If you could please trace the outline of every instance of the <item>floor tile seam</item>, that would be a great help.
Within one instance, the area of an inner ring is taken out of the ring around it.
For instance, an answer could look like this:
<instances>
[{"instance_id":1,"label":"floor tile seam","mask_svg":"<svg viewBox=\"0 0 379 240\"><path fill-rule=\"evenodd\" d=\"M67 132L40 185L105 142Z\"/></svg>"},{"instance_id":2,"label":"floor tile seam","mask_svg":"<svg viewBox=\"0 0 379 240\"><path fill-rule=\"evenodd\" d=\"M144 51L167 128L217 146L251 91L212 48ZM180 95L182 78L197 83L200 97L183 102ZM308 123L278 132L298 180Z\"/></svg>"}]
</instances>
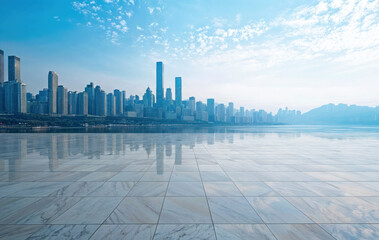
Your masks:
<instances>
[{"instance_id":1,"label":"floor tile seam","mask_svg":"<svg viewBox=\"0 0 379 240\"><path fill-rule=\"evenodd\" d=\"M315 222L311 217L306 214L298 208L286 198L287 197L282 196L284 199L296 209L300 212L315 224L316 224L322 229L331 237L334 239L335 239L330 233L326 231L321 227L319 223Z\"/></svg>"},{"instance_id":2,"label":"floor tile seam","mask_svg":"<svg viewBox=\"0 0 379 240\"><path fill-rule=\"evenodd\" d=\"M170 172L170 176L168 180L166 188L165 193L163 196L163 199L161 207L157 221L152 237L152 239L154 239L156 234L156 230L157 231L160 220L160 219L163 209L166 198L167 193L168 189L171 179L174 169L174 167L172 167Z\"/></svg>"},{"instance_id":3,"label":"floor tile seam","mask_svg":"<svg viewBox=\"0 0 379 240\"><path fill-rule=\"evenodd\" d=\"M205 195L205 199L207 203L209 215L211 220L214 234L216 240L217 240L217 235L215 225L211 211L210 205L208 199L207 192L206 194L204 183L202 177L201 173L200 175L200 169L199 171L200 179L202 184L204 193ZM196 156L195 154L195 156L196 162L198 166L199 169L199 167L198 160ZM207 152L209 153L208 149L203 145Z\"/></svg>"}]
</instances>

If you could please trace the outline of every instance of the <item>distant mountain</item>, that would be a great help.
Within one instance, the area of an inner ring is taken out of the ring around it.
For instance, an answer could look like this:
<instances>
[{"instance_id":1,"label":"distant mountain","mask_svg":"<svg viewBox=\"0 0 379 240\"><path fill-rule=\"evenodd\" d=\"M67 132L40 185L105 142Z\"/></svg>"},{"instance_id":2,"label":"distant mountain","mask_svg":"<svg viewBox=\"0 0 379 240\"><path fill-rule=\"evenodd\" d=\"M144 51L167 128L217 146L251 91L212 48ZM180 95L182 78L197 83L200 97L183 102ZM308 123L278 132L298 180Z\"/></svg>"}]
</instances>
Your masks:
<instances>
[{"instance_id":1,"label":"distant mountain","mask_svg":"<svg viewBox=\"0 0 379 240\"><path fill-rule=\"evenodd\" d=\"M379 125L379 106L375 107L359 106L355 105L337 104L339 105L332 104L328 104L311 110L301 115L299 122L303 124L358 124Z\"/></svg>"}]
</instances>

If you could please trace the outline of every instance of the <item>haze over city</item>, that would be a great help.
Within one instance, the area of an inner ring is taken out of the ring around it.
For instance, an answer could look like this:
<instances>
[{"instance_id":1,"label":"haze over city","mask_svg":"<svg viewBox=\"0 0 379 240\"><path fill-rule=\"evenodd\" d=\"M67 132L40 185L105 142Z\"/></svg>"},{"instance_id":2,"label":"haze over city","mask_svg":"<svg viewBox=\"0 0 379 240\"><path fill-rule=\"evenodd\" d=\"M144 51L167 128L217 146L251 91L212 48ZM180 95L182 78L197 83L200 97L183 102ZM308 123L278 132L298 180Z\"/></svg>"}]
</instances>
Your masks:
<instances>
[{"instance_id":1,"label":"haze over city","mask_svg":"<svg viewBox=\"0 0 379 240\"><path fill-rule=\"evenodd\" d=\"M155 92L155 61L165 61L165 87L174 88L175 76L183 76L183 98L194 96L203 101L212 96L218 102L234 102L237 107L242 106L276 112L278 108L286 106L304 111L331 102L374 106L378 105L377 101L379 66L379 30L378 17L379 1L304 1L296 0L276 2L272 1L241 1L231 4L225 1L158 1L106 0L56 1L38 0L32 5L23 0L0 2L0 21L4 23L0 25L0 45L8 55L19 55L22 60L22 79L28 86L28 91L36 93L46 85L48 71L53 70L59 73L60 79L69 89L82 91L84 85L91 81L102 86L108 92L116 88L125 89L128 94L143 94L148 84Z\"/></svg>"}]
</instances>

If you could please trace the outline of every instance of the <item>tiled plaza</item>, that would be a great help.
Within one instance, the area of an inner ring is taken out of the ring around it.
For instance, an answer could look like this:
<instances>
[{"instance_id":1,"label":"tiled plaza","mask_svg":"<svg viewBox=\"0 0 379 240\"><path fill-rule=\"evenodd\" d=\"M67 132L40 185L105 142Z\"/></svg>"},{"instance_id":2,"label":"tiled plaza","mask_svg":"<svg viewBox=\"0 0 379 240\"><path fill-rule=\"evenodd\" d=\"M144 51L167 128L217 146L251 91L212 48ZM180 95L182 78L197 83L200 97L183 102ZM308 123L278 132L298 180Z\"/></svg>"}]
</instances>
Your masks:
<instances>
[{"instance_id":1,"label":"tiled plaza","mask_svg":"<svg viewBox=\"0 0 379 240\"><path fill-rule=\"evenodd\" d=\"M274 239L278 240L311 239L379 239L379 132L309 131L300 132L284 131L275 128L269 131L229 130L173 133L24 133L17 134L0 133L0 239L141 239L145 240L152 239Z\"/></svg>"}]
</instances>

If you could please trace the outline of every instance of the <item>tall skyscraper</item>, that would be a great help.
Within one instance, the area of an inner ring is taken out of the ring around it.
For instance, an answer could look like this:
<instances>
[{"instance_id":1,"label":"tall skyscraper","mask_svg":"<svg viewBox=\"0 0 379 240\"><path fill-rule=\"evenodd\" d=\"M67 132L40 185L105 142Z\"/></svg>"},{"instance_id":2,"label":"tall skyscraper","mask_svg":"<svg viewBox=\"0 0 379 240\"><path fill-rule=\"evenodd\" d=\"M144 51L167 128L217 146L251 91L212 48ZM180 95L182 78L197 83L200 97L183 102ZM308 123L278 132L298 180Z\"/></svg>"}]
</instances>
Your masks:
<instances>
[{"instance_id":1,"label":"tall skyscraper","mask_svg":"<svg viewBox=\"0 0 379 240\"><path fill-rule=\"evenodd\" d=\"M1 86L4 82L4 54L3 50L0 49L0 84Z\"/></svg>"},{"instance_id":2,"label":"tall skyscraper","mask_svg":"<svg viewBox=\"0 0 379 240\"><path fill-rule=\"evenodd\" d=\"M74 115L77 114L77 96L78 96L76 91L69 91L68 94L68 114Z\"/></svg>"},{"instance_id":3,"label":"tall skyscraper","mask_svg":"<svg viewBox=\"0 0 379 240\"><path fill-rule=\"evenodd\" d=\"M77 114L82 115L87 115L88 113L88 96L87 92L82 92L78 94L77 103L78 101L77 110Z\"/></svg>"},{"instance_id":4,"label":"tall skyscraper","mask_svg":"<svg viewBox=\"0 0 379 240\"><path fill-rule=\"evenodd\" d=\"M94 86L94 85L92 82L85 87L85 92L87 92L88 102L88 114L91 115L96 115L95 97Z\"/></svg>"},{"instance_id":5,"label":"tall skyscraper","mask_svg":"<svg viewBox=\"0 0 379 240\"><path fill-rule=\"evenodd\" d=\"M172 93L171 88L167 88L166 91L166 101L168 105L171 105L173 100L172 99Z\"/></svg>"},{"instance_id":6,"label":"tall skyscraper","mask_svg":"<svg viewBox=\"0 0 379 240\"><path fill-rule=\"evenodd\" d=\"M50 71L48 75L48 87L49 95L48 100L49 110L49 114L56 114L57 112L57 96L58 80L58 76L56 72L52 71Z\"/></svg>"},{"instance_id":7,"label":"tall skyscraper","mask_svg":"<svg viewBox=\"0 0 379 240\"><path fill-rule=\"evenodd\" d=\"M107 116L115 116L116 114L115 100L115 96L111 93L107 94Z\"/></svg>"},{"instance_id":8,"label":"tall skyscraper","mask_svg":"<svg viewBox=\"0 0 379 240\"><path fill-rule=\"evenodd\" d=\"M114 89L115 105L115 115L119 116L123 115L123 111L124 107L123 105L124 101L123 97L124 95L120 90L116 89L115 91Z\"/></svg>"},{"instance_id":9,"label":"tall skyscraper","mask_svg":"<svg viewBox=\"0 0 379 240\"><path fill-rule=\"evenodd\" d=\"M180 77L176 77L175 80L175 102L176 106L180 106L182 103L182 78Z\"/></svg>"},{"instance_id":10,"label":"tall skyscraper","mask_svg":"<svg viewBox=\"0 0 379 240\"><path fill-rule=\"evenodd\" d=\"M164 94L164 66L162 62L157 62L156 65L156 99L158 108L163 106Z\"/></svg>"},{"instance_id":11,"label":"tall skyscraper","mask_svg":"<svg viewBox=\"0 0 379 240\"><path fill-rule=\"evenodd\" d=\"M229 102L228 105L226 117L227 122L232 122L232 121L234 114L234 104L231 102Z\"/></svg>"},{"instance_id":12,"label":"tall skyscraper","mask_svg":"<svg viewBox=\"0 0 379 240\"><path fill-rule=\"evenodd\" d=\"M96 115L101 116L106 116L107 110L107 104L106 93L102 90L101 90L100 86L96 86L95 91L95 97Z\"/></svg>"},{"instance_id":13,"label":"tall skyscraper","mask_svg":"<svg viewBox=\"0 0 379 240\"><path fill-rule=\"evenodd\" d=\"M16 56L8 56L8 81L12 81L19 82L21 83L20 66L20 58Z\"/></svg>"},{"instance_id":14,"label":"tall skyscraper","mask_svg":"<svg viewBox=\"0 0 379 240\"><path fill-rule=\"evenodd\" d=\"M63 115L67 115L68 111L68 95L67 88L63 88L65 87L61 85L57 87L57 113Z\"/></svg>"},{"instance_id":15,"label":"tall skyscraper","mask_svg":"<svg viewBox=\"0 0 379 240\"><path fill-rule=\"evenodd\" d=\"M215 103L214 99L207 99L207 105L208 119L211 123L212 122L216 119L214 118L215 112Z\"/></svg>"},{"instance_id":16,"label":"tall skyscraper","mask_svg":"<svg viewBox=\"0 0 379 240\"><path fill-rule=\"evenodd\" d=\"M22 113L26 113L26 109L27 105L26 96L27 91L26 89L26 85L20 82L14 81L9 81L4 84L4 102L5 104L4 109L6 113L11 113L15 114Z\"/></svg>"},{"instance_id":17,"label":"tall skyscraper","mask_svg":"<svg viewBox=\"0 0 379 240\"><path fill-rule=\"evenodd\" d=\"M20 73L20 58L13 56L8 56L8 82L5 83L3 88L4 96L4 111L8 113L14 113L12 114L22 113L26 113L27 108L26 93L26 85L21 82Z\"/></svg>"},{"instance_id":18,"label":"tall skyscraper","mask_svg":"<svg viewBox=\"0 0 379 240\"><path fill-rule=\"evenodd\" d=\"M0 113L4 112L4 79L4 53L1 49L0 51Z\"/></svg>"}]
</instances>

